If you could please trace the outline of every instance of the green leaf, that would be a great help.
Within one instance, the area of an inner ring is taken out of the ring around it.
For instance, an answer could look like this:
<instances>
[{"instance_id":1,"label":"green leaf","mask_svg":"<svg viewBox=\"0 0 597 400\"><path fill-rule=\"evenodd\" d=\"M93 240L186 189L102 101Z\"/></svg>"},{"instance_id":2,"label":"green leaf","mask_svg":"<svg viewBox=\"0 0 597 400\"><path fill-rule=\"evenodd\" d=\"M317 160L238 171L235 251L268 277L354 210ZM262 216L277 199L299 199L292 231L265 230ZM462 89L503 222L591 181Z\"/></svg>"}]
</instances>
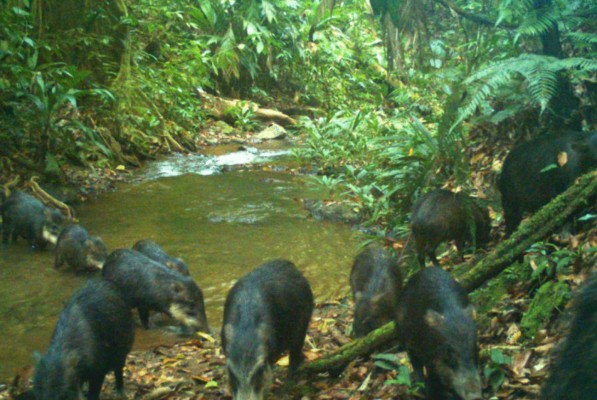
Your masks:
<instances>
[{"instance_id":1,"label":"green leaf","mask_svg":"<svg viewBox=\"0 0 597 400\"><path fill-rule=\"evenodd\" d=\"M492 349L490 353L490 357L493 362L499 365L508 365L512 362L511 358L505 355L498 349Z\"/></svg>"},{"instance_id":2,"label":"green leaf","mask_svg":"<svg viewBox=\"0 0 597 400\"><path fill-rule=\"evenodd\" d=\"M215 389L219 388L219 386L218 382L214 380L210 380L210 381L206 383L204 387L207 389Z\"/></svg>"},{"instance_id":3,"label":"green leaf","mask_svg":"<svg viewBox=\"0 0 597 400\"><path fill-rule=\"evenodd\" d=\"M271 23L276 20L276 16L274 15L276 14L274 6L269 2L265 0L262 0L262 10L268 22Z\"/></svg>"},{"instance_id":4,"label":"green leaf","mask_svg":"<svg viewBox=\"0 0 597 400\"><path fill-rule=\"evenodd\" d=\"M401 358L396 354L390 354L382 353L372 357L375 362L375 366L388 370L398 370L401 364Z\"/></svg>"},{"instance_id":5,"label":"green leaf","mask_svg":"<svg viewBox=\"0 0 597 400\"><path fill-rule=\"evenodd\" d=\"M586 221L597 218L597 215L595 214L588 213L583 216L579 218L578 217L578 221Z\"/></svg>"},{"instance_id":6,"label":"green leaf","mask_svg":"<svg viewBox=\"0 0 597 400\"><path fill-rule=\"evenodd\" d=\"M252 22L246 21L245 20L246 26L246 33L250 36L257 34L259 32L256 26Z\"/></svg>"},{"instance_id":7,"label":"green leaf","mask_svg":"<svg viewBox=\"0 0 597 400\"><path fill-rule=\"evenodd\" d=\"M558 167L555 163L550 163L552 164L548 164L547 166L540 170L540 173L542 173L555 169L559 168Z\"/></svg>"}]
</instances>

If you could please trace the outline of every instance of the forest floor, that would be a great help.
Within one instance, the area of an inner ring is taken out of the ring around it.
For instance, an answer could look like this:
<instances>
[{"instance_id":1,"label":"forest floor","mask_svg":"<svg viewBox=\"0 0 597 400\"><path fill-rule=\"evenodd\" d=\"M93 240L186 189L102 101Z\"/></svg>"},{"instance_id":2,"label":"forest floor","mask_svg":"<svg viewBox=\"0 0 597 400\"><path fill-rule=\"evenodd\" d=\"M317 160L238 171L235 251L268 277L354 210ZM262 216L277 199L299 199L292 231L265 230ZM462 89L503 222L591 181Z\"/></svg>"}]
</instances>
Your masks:
<instances>
[{"instance_id":1,"label":"forest floor","mask_svg":"<svg viewBox=\"0 0 597 400\"><path fill-rule=\"evenodd\" d=\"M548 325L531 341L521 339L520 320L530 304L536 283L522 281L513 284L506 295L499 299L486 316L479 333L485 398L512 399L537 399L541 385L547 376L550 353L566 332L566 313L551 317ZM134 351L128 357L125 372L125 385L127 397L133 399L231 399L227 384L224 355L220 346L219 333L214 332L213 337L206 335L183 339L174 345L162 345L146 351ZM404 377L397 378L399 367L408 364L406 354L394 346L372 356L354 359L337 377L326 374L299 379L291 384L285 383L287 358L282 358L275 369L273 389L268 399L328 399L423 399L422 392L403 384ZM353 303L349 297L317 305L310 325L304 349L307 362L322 357L349 342ZM98 193L112 188L113 182L127 179L128 173L123 169L96 171L90 174L80 170L66 170L72 184L81 187L80 196L83 200ZM496 148L477 147L472 159L476 165L473 179L478 185L478 194L482 195L488 186L483 177L489 175ZM0 386L0 400L25 397L18 395L29 389L32 367L17 372L13 382ZM215 135L207 133L200 140L200 146L233 142L250 143L250 136ZM593 229L569 239L570 248L581 245L597 247L597 229ZM585 266L574 274L557 277L561 281L566 281L574 291L590 274L592 269ZM109 374L102 395L103 399L116 398L113 376ZM440 263L448 265L454 251L440 258Z\"/></svg>"},{"instance_id":2,"label":"forest floor","mask_svg":"<svg viewBox=\"0 0 597 400\"><path fill-rule=\"evenodd\" d=\"M479 336L482 372L485 377L485 398L504 399L536 399L548 372L549 354L565 334L566 318L556 319L530 343L519 343L521 317L530 302L528 282L521 282L510 289L509 295L502 298L488 314L491 322L480 329ZM134 351L128 356L124 374L127 399L232 399L227 386L224 355L220 346L219 334L215 333L213 337L205 335L183 339L174 345L162 345L146 351ZM406 353L400 352L396 345L388 345L387 349L368 357L357 358L348 365L339 376L321 375L301 378L293 383L286 383L287 356L281 359L274 371L274 383L269 399L331 400L392 399L422 399L423 395L408 386L395 383L399 365L408 365ZM304 348L305 360L312 360L325 356L351 340L349 334L352 321L352 299L344 299L317 305L308 332ZM22 393L29 388L32 368L19 370L14 381L0 393L0 399L11 398L9 393ZM102 399L116 399L113 375L107 377ZM590 270L566 278L575 288L590 275ZM491 354L493 349L498 349L502 355L512 358L510 363L501 364ZM501 385L497 391L490 386L498 377ZM593 231L593 243L597 244L596 235Z\"/></svg>"}]
</instances>

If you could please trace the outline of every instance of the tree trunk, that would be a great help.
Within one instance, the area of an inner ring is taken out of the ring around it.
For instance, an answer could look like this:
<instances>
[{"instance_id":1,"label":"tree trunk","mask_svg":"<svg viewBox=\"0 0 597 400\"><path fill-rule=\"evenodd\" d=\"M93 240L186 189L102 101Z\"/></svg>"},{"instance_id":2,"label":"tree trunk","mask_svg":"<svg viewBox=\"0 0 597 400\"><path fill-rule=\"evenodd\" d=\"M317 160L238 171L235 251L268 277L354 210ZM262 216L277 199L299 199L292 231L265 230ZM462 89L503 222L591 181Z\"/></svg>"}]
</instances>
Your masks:
<instances>
[{"instance_id":1,"label":"tree trunk","mask_svg":"<svg viewBox=\"0 0 597 400\"><path fill-rule=\"evenodd\" d=\"M581 116L578 111L579 107L579 99L574 95L572 86L569 80L563 73L559 73L557 79L557 85L556 94L551 98L549 106L548 125L552 126L558 129L569 128L567 129L581 130L582 126ZM559 28L556 22L552 21L549 29L541 34L540 38L542 45L542 54L555 57L561 59L564 57L561 44ZM535 0L534 3L535 12L541 13L541 10L548 10L553 7L552 0Z\"/></svg>"},{"instance_id":2,"label":"tree trunk","mask_svg":"<svg viewBox=\"0 0 597 400\"><path fill-rule=\"evenodd\" d=\"M597 172L591 172L579 178L578 182L537 212L508 239L498 244L495 249L462 273L457 274L456 278L468 292L474 291L490 279L496 276L518 259L529 246L538 241L542 240L563 225L571 217L594 203L597 196ZM395 324L392 322L370 333L366 337L359 339L339 348L334 352L322 358L307 363L300 368L300 373L307 374L314 374L326 372L338 372L356 357L365 356L394 339Z\"/></svg>"}]
</instances>

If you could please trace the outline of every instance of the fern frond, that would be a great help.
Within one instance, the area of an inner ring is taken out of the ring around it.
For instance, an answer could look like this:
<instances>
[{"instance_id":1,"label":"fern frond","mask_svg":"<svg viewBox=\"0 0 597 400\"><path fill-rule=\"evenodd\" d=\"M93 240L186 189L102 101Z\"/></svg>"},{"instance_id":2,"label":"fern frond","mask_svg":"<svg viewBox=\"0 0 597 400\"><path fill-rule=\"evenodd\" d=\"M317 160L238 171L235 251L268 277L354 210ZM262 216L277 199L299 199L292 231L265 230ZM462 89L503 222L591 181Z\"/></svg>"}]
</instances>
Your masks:
<instances>
[{"instance_id":1,"label":"fern frond","mask_svg":"<svg viewBox=\"0 0 597 400\"><path fill-rule=\"evenodd\" d=\"M558 61L555 66L557 66L559 70L570 70L577 69L587 71L597 71L597 60L585 58L575 57L564 59Z\"/></svg>"},{"instance_id":2,"label":"fern frond","mask_svg":"<svg viewBox=\"0 0 597 400\"><path fill-rule=\"evenodd\" d=\"M459 110L458 116L452 128L459 124L474 113L478 107L486 101L486 98L495 92L497 88L507 84L512 81L512 72L510 69L500 68L499 64L503 63L495 63L497 64L490 67L478 74L484 77L491 75L491 77L487 82L476 87L476 89L472 94L468 103ZM465 80L465 84L476 80L471 77Z\"/></svg>"},{"instance_id":3,"label":"fern frond","mask_svg":"<svg viewBox=\"0 0 597 400\"><path fill-rule=\"evenodd\" d=\"M486 66L464 80L464 84L473 87L472 94L466 104L460 108L457 120L453 128L470 116L491 96L495 96L500 88L513 83L522 77L527 83L529 102L539 105L542 112L546 109L550 100L557 92L557 85L558 73L566 72L572 75L580 76L587 71L592 72L597 71L597 60L579 57L560 59L554 57L532 54L524 54L517 57L499 61Z\"/></svg>"},{"instance_id":4,"label":"fern frond","mask_svg":"<svg viewBox=\"0 0 597 400\"><path fill-rule=\"evenodd\" d=\"M553 8L547 9L539 9L530 11L527 17L522 22L518 28L516 37L527 36L536 37L550 30L554 26L556 25L561 18L558 11Z\"/></svg>"},{"instance_id":5,"label":"fern frond","mask_svg":"<svg viewBox=\"0 0 597 400\"><path fill-rule=\"evenodd\" d=\"M593 45L597 44L597 35L596 33L584 32L569 32L564 35L577 43Z\"/></svg>"}]
</instances>

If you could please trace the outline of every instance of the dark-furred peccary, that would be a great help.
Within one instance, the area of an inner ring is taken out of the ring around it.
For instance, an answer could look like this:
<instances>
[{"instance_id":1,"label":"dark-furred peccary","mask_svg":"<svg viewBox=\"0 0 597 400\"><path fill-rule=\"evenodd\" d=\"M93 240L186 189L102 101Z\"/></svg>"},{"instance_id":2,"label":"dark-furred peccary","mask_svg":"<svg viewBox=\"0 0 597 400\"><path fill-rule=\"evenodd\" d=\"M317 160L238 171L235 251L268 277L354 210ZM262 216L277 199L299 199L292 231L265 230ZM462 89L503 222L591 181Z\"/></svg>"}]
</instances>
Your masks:
<instances>
[{"instance_id":1,"label":"dark-furred peccary","mask_svg":"<svg viewBox=\"0 0 597 400\"><path fill-rule=\"evenodd\" d=\"M369 246L358 254L353 264L350 277L350 284L355 304L355 308L353 324L353 332L356 337L361 337L393 320L397 309L397 303L402 285L402 279L399 269L398 260L386 250L378 246Z\"/></svg>"},{"instance_id":2,"label":"dark-furred peccary","mask_svg":"<svg viewBox=\"0 0 597 400\"><path fill-rule=\"evenodd\" d=\"M3 235L3 243L8 243L9 237L14 243L19 236L28 241L31 246L38 249L44 249L48 243L56 244L61 225L64 220L63 215L57 210L46 206L38 199L28 194L21 191L16 190L11 193L2 206L2 215L3 223L2 227Z\"/></svg>"},{"instance_id":3,"label":"dark-furred peccary","mask_svg":"<svg viewBox=\"0 0 597 400\"><path fill-rule=\"evenodd\" d=\"M507 235L511 234L519 225L525 212L535 212L569 187L577 177L597 167L597 132L587 133L569 132L545 135L517 146L506 156L498 184L501 195Z\"/></svg>"},{"instance_id":4,"label":"dark-furred peccary","mask_svg":"<svg viewBox=\"0 0 597 400\"><path fill-rule=\"evenodd\" d=\"M226 358L229 383L234 399L263 399L271 383L271 368L275 361L288 349L290 360L289 367L290 375L297 370L303 359L302 350L313 307L313 296L309 283L290 261L283 260L272 260L243 276L233 287L227 295L224 311L224 321L221 333L222 343Z\"/></svg>"},{"instance_id":5,"label":"dark-furred peccary","mask_svg":"<svg viewBox=\"0 0 597 400\"><path fill-rule=\"evenodd\" d=\"M114 282L123 292L131 307L138 309L141 322L146 329L149 327L149 311L153 310L165 313L191 329L209 332L202 291L192 279L182 275L149 258L136 250L126 249L119 249L112 252L106 260L102 273L105 278Z\"/></svg>"},{"instance_id":6,"label":"dark-furred peccary","mask_svg":"<svg viewBox=\"0 0 597 400\"><path fill-rule=\"evenodd\" d=\"M131 310L117 287L108 281L101 279L92 279L74 293L61 313L53 334L48 351L39 362L36 367L33 383L33 390L36 400L72 400L81 398L84 383L89 382L87 399L91 400L98 399L105 376L109 371L114 371L117 392L123 393L123 370L126 358L133 344L134 338L134 324Z\"/></svg>"},{"instance_id":7,"label":"dark-furred peccary","mask_svg":"<svg viewBox=\"0 0 597 400\"><path fill-rule=\"evenodd\" d=\"M53 267L58 268L65 262L73 268L78 271L98 269L102 269L107 256L106 246L100 237L96 236L90 236L85 228L79 225L75 224L64 228L60 234L56 247L55 263Z\"/></svg>"},{"instance_id":8,"label":"dark-furred peccary","mask_svg":"<svg viewBox=\"0 0 597 400\"><path fill-rule=\"evenodd\" d=\"M189 271L187 266L181 258L170 257L156 242L149 240L139 240L134 244L133 249L138 251L157 262L161 263L169 268L182 274L182 275L189 276Z\"/></svg>"},{"instance_id":9,"label":"dark-furred peccary","mask_svg":"<svg viewBox=\"0 0 597 400\"><path fill-rule=\"evenodd\" d=\"M430 267L418 271L407 282L400 296L396 319L399 342L407 349L417 380L423 380L423 366L427 373L425 381L428 398L433 400L452 399L462 399L466 400L481 399L481 383L478 368L478 354L477 331L473 318L473 310L465 291L451 276L448 272L436 267Z\"/></svg>"},{"instance_id":10,"label":"dark-furred peccary","mask_svg":"<svg viewBox=\"0 0 597 400\"><path fill-rule=\"evenodd\" d=\"M483 247L489 240L491 225L489 214L486 208L482 208L470 197L461 193L454 193L448 190L437 189L431 191L419 199L415 204L413 208L410 226L414 236L418 262L421 266L425 266L425 259L426 255L430 258L434 266L440 266L435 254L437 246L444 241L455 240L458 251L461 256L466 243L470 243L477 247Z\"/></svg>"},{"instance_id":11,"label":"dark-furred peccary","mask_svg":"<svg viewBox=\"0 0 597 400\"><path fill-rule=\"evenodd\" d=\"M597 395L597 377L596 373L597 359L597 271L591 277L575 297L573 309L573 318L568 335L556 349L556 356L550 368L549 376L542 390L542 399L547 400L561 400L594 399Z\"/></svg>"}]
</instances>

